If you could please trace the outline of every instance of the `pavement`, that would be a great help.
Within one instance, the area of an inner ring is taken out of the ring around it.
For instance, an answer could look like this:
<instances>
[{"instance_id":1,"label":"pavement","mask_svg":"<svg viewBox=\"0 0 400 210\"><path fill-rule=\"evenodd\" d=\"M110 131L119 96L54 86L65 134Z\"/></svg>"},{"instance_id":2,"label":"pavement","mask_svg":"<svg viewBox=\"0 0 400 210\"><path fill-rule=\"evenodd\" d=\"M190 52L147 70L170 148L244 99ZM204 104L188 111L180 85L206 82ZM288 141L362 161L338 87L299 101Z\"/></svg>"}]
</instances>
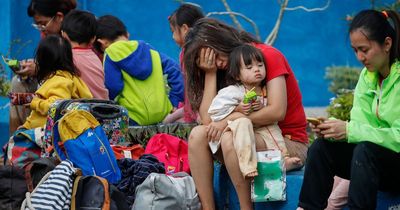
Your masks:
<instances>
[{"instance_id":1,"label":"pavement","mask_svg":"<svg viewBox=\"0 0 400 210\"><path fill-rule=\"evenodd\" d=\"M326 108L328 107L323 106L325 107L304 107L304 110L307 117L327 117L327 115Z\"/></svg>"}]
</instances>

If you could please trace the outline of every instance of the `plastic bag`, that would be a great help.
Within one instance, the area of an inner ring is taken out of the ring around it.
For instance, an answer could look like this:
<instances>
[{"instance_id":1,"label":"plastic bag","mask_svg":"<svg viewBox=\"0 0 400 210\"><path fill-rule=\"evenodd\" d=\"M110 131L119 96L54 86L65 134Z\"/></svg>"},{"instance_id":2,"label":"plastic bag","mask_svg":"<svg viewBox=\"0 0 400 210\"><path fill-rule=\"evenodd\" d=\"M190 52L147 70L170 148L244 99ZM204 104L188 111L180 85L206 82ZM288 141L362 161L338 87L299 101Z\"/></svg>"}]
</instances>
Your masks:
<instances>
[{"instance_id":1,"label":"plastic bag","mask_svg":"<svg viewBox=\"0 0 400 210\"><path fill-rule=\"evenodd\" d=\"M253 202L279 201L286 201L286 175L285 171L283 158L280 150L266 150L268 151L257 152L257 157L258 161L257 166L258 172L258 176L256 176L252 182L251 187L251 198Z\"/></svg>"}]
</instances>

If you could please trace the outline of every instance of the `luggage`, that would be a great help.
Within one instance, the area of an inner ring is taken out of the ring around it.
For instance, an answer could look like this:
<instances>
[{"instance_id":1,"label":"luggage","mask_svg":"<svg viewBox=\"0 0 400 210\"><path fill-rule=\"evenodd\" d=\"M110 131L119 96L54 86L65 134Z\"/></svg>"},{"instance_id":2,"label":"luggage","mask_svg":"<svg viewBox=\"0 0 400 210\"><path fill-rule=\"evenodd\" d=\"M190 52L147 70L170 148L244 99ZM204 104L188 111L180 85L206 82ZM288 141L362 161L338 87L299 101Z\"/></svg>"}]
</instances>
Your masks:
<instances>
[{"instance_id":1,"label":"luggage","mask_svg":"<svg viewBox=\"0 0 400 210\"><path fill-rule=\"evenodd\" d=\"M96 176L77 176L75 179L72 193L71 204L70 210L85 210L89 209L110 210L128 210L129 207L126 201L125 195L121 192L114 186L108 183L106 179Z\"/></svg>"},{"instance_id":2,"label":"luggage","mask_svg":"<svg viewBox=\"0 0 400 210\"><path fill-rule=\"evenodd\" d=\"M187 142L179 138L165 133L160 133L162 134L157 134L152 137L149 141L145 149L145 154L151 154L155 156L160 162L164 163L166 172L167 174L171 174L183 171L190 174L190 170L188 158L188 146Z\"/></svg>"},{"instance_id":3,"label":"luggage","mask_svg":"<svg viewBox=\"0 0 400 210\"><path fill-rule=\"evenodd\" d=\"M6 159L6 164L12 165L21 168L23 168L31 162L39 158L41 154L41 149L43 132L43 128L36 128L34 129L21 129L16 131L10 138L7 144L6 148L7 154L5 155Z\"/></svg>"},{"instance_id":4,"label":"luggage","mask_svg":"<svg viewBox=\"0 0 400 210\"><path fill-rule=\"evenodd\" d=\"M123 146L115 145L111 145L113 151L116 158L116 159L129 158L135 160L139 159L144 153L144 148L139 144L134 144L136 145L128 146Z\"/></svg>"},{"instance_id":5,"label":"luggage","mask_svg":"<svg viewBox=\"0 0 400 210\"><path fill-rule=\"evenodd\" d=\"M60 162L56 157L43 157L45 158L40 158L35 160L28 164L25 168L25 176L28 189L29 192L32 192L33 190L44 176L49 172L53 170Z\"/></svg>"},{"instance_id":6,"label":"luggage","mask_svg":"<svg viewBox=\"0 0 400 210\"><path fill-rule=\"evenodd\" d=\"M72 110L67 113L54 125L53 132L54 134L52 142L57 156L62 160L70 160L74 165L74 167L81 169L83 175L96 175L105 178L111 183L117 183L121 178L121 172L116 161L116 159L103 129L93 115L87 111L83 110ZM60 147L59 142L63 144L63 149Z\"/></svg>"},{"instance_id":7,"label":"luggage","mask_svg":"<svg viewBox=\"0 0 400 210\"><path fill-rule=\"evenodd\" d=\"M200 200L196 191L194 182L192 178L187 174L182 172L180 173L174 174L171 176L165 174L151 173L146 179L143 183L136 188L136 198L132 208L132 210L151 210L155 209L172 210L200 210L201 208Z\"/></svg>"},{"instance_id":8,"label":"luggage","mask_svg":"<svg viewBox=\"0 0 400 210\"><path fill-rule=\"evenodd\" d=\"M25 200L22 202L21 209L45 209L60 210L69 209L71 201L73 182L76 171L69 159L58 164L55 169L45 175L38 184L32 193L28 192L26 194Z\"/></svg>"},{"instance_id":9,"label":"luggage","mask_svg":"<svg viewBox=\"0 0 400 210\"><path fill-rule=\"evenodd\" d=\"M49 110L45 130L44 139L46 143L46 148L51 147L52 135L52 129L55 123L59 119L70 110L85 110L90 112L100 123L105 131L110 144L116 145L117 144L123 144L126 140L126 134L128 130L129 120L128 114L127 110L123 107L118 105L113 101L108 100L90 99L70 99L68 100L59 100L52 104Z\"/></svg>"},{"instance_id":10,"label":"luggage","mask_svg":"<svg viewBox=\"0 0 400 210\"><path fill-rule=\"evenodd\" d=\"M24 174L24 170L20 168L14 166L8 165L0 166L0 209L5 210L19 210L22 202L25 198L25 194L28 190Z\"/></svg>"}]
</instances>

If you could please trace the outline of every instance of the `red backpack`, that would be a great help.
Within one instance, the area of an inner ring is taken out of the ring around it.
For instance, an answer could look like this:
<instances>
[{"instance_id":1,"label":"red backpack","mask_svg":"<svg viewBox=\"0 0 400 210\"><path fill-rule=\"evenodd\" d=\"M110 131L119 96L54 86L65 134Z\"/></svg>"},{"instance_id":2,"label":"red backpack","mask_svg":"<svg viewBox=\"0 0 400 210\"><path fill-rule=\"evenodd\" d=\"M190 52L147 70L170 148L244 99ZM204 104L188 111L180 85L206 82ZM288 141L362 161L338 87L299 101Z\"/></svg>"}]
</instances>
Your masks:
<instances>
[{"instance_id":1,"label":"red backpack","mask_svg":"<svg viewBox=\"0 0 400 210\"><path fill-rule=\"evenodd\" d=\"M164 164L166 170L166 174L172 174L183 171L190 174L190 169L188 159L188 146L187 142L177 137L165 133L161 133L153 136L149 141L145 149L145 154L151 154L155 156L158 160Z\"/></svg>"}]
</instances>

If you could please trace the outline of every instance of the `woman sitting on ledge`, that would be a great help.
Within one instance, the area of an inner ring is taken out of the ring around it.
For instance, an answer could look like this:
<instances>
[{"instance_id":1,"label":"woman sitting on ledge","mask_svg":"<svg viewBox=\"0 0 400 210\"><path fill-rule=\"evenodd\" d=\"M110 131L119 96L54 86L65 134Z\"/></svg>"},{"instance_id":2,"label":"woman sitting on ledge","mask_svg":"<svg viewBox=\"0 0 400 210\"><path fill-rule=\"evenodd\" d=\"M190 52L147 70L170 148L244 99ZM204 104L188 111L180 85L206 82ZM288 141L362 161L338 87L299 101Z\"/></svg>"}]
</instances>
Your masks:
<instances>
[{"instance_id":1,"label":"woman sitting on ledge","mask_svg":"<svg viewBox=\"0 0 400 210\"><path fill-rule=\"evenodd\" d=\"M354 101L349 123L339 120L326 120L317 126L313 126L313 130L320 136L309 149L302 188L299 200L299 209L314 210L325 209L335 175L350 180L348 205L350 209L376 209L378 190L400 192L400 180L398 176L400 170L398 166L400 159L400 104L400 46L399 42L400 28L400 18L398 13L394 11L379 12L374 10L365 10L357 14L351 24L349 30L351 45L354 50L358 60L365 66L360 75L354 94Z\"/></svg>"}]
</instances>

